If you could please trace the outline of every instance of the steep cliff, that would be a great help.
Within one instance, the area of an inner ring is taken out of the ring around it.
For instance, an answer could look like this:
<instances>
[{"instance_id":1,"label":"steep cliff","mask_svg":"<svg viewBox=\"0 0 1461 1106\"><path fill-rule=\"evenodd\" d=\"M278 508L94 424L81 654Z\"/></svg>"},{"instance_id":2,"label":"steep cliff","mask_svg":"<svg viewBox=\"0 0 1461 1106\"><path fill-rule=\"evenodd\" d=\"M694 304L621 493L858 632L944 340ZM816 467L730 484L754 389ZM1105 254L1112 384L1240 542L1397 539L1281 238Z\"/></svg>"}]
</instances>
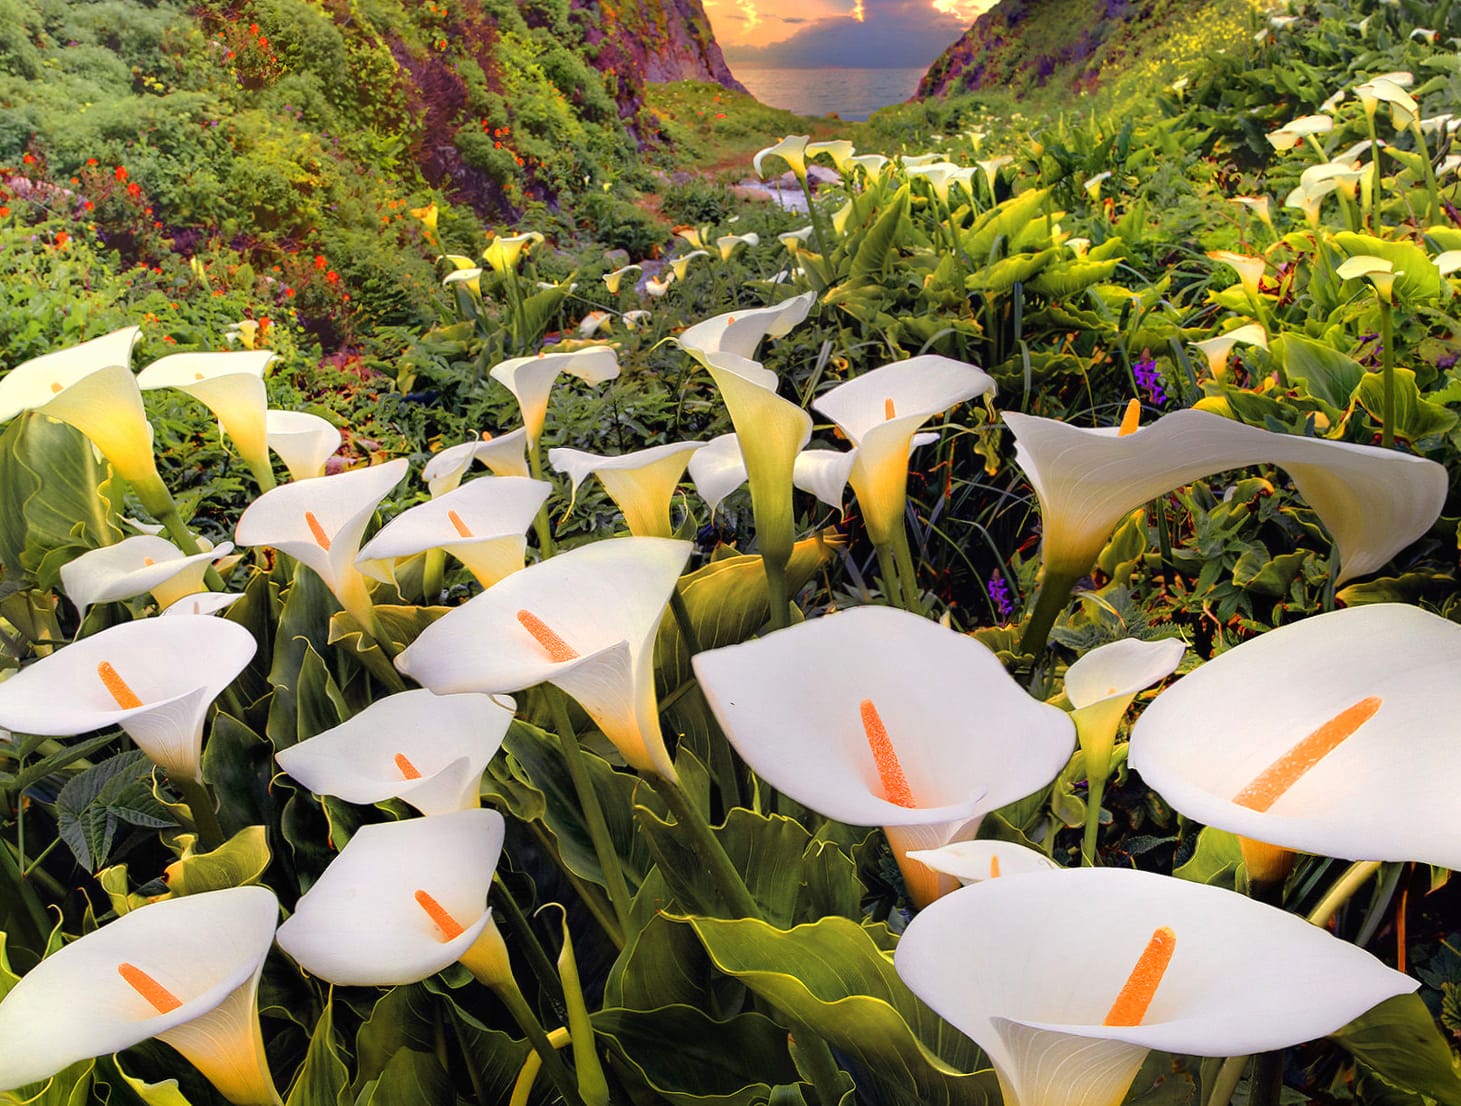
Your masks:
<instances>
[{"instance_id":1,"label":"steep cliff","mask_svg":"<svg viewBox=\"0 0 1461 1106\"><path fill-rule=\"evenodd\" d=\"M586 40L603 51L617 50L626 64L646 82L669 82L687 79L720 84L739 91L745 91L727 67L700 0L574 0L574 8L592 14L593 26L586 32Z\"/></svg>"}]
</instances>

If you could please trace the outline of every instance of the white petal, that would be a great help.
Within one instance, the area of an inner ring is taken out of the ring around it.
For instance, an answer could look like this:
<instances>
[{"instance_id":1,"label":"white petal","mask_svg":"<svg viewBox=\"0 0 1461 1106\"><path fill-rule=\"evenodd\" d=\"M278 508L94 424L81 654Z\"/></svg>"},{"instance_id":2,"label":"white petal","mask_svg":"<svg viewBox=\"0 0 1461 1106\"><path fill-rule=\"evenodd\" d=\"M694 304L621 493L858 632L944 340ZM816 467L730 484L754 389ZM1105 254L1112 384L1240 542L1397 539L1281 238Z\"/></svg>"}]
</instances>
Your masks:
<instances>
[{"instance_id":1,"label":"white petal","mask_svg":"<svg viewBox=\"0 0 1461 1106\"><path fill-rule=\"evenodd\" d=\"M551 387L559 374L566 372L594 384L616 378L620 372L616 350L608 346L593 346L567 353L546 353L506 360L493 367L489 375L509 389L518 401L530 444L535 443L542 434Z\"/></svg>"},{"instance_id":2,"label":"white petal","mask_svg":"<svg viewBox=\"0 0 1461 1106\"><path fill-rule=\"evenodd\" d=\"M1065 675L1065 692L1074 707L1081 708L1107 698L1131 696L1159 682L1176 670L1185 652L1185 645L1179 638L1154 641L1126 638L1093 649L1071 664Z\"/></svg>"},{"instance_id":3,"label":"white petal","mask_svg":"<svg viewBox=\"0 0 1461 1106\"><path fill-rule=\"evenodd\" d=\"M956 877L963 884L976 883L992 878L1003 878L1056 869L1061 867L1043 853L1008 841L985 839L958 842L935 849L909 853L910 857L929 867Z\"/></svg>"},{"instance_id":4,"label":"white petal","mask_svg":"<svg viewBox=\"0 0 1461 1106\"><path fill-rule=\"evenodd\" d=\"M267 444L284 462L293 480L298 481L323 475L326 460L338 450L343 439L338 429L321 417L305 412L267 410L266 415Z\"/></svg>"},{"instance_id":5,"label":"white petal","mask_svg":"<svg viewBox=\"0 0 1461 1106\"><path fill-rule=\"evenodd\" d=\"M129 369L132 350L141 337L141 327L130 326L68 348L27 360L9 370L0 380L0 422L6 422L21 411L39 408L50 402L57 393L96 371L111 366L121 366Z\"/></svg>"},{"instance_id":6,"label":"white petal","mask_svg":"<svg viewBox=\"0 0 1461 1106\"><path fill-rule=\"evenodd\" d=\"M185 615L206 616L218 613L226 609L243 597L244 593L214 592L201 592L185 596L171 604L160 612L161 616L181 616Z\"/></svg>"},{"instance_id":7,"label":"white petal","mask_svg":"<svg viewBox=\"0 0 1461 1106\"><path fill-rule=\"evenodd\" d=\"M798 489L808 492L833 509L841 510L846 487L858 455L858 450L842 451L822 449L806 449L796 455L793 470L793 483Z\"/></svg>"},{"instance_id":8,"label":"white petal","mask_svg":"<svg viewBox=\"0 0 1461 1106\"><path fill-rule=\"evenodd\" d=\"M762 338L783 336L805 319L817 297L814 290L766 308L749 308L712 317L689 327L678 336L679 344L688 351L704 354L731 353L747 359L753 358Z\"/></svg>"},{"instance_id":9,"label":"white petal","mask_svg":"<svg viewBox=\"0 0 1461 1106\"><path fill-rule=\"evenodd\" d=\"M697 491L712 514L725 498L747 481L747 474L738 439L734 432L714 438L692 456L688 464L688 471Z\"/></svg>"}]
</instances>

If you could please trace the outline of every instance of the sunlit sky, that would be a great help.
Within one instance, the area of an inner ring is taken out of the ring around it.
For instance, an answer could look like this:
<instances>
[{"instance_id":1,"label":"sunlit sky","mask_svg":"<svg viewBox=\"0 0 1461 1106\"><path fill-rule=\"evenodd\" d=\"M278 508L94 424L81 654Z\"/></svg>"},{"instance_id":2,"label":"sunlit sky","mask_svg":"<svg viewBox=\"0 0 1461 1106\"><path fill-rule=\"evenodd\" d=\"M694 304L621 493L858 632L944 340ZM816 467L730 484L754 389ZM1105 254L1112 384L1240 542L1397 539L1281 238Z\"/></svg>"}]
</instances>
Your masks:
<instances>
[{"instance_id":1,"label":"sunlit sky","mask_svg":"<svg viewBox=\"0 0 1461 1106\"><path fill-rule=\"evenodd\" d=\"M993 5L994 0L758 0L702 0L718 40L732 66L738 60L771 64L886 65L912 66L928 64L946 46L956 39L980 13Z\"/></svg>"}]
</instances>

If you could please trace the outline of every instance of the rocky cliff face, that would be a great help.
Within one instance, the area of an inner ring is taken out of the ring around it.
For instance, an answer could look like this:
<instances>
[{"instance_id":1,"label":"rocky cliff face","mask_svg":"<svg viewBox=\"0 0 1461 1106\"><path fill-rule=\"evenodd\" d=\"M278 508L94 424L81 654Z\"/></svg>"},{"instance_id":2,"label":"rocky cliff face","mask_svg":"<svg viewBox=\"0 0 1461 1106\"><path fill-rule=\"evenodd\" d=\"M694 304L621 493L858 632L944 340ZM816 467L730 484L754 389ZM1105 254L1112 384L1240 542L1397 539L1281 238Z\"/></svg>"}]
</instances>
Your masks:
<instances>
[{"instance_id":1,"label":"rocky cliff face","mask_svg":"<svg viewBox=\"0 0 1461 1106\"><path fill-rule=\"evenodd\" d=\"M727 67L700 0L573 0L573 8L592 16L592 27L585 39L600 51L599 68L604 69L606 51L619 55L621 71L630 71L649 82L668 82L687 79L716 83L736 90L745 91Z\"/></svg>"}]
</instances>

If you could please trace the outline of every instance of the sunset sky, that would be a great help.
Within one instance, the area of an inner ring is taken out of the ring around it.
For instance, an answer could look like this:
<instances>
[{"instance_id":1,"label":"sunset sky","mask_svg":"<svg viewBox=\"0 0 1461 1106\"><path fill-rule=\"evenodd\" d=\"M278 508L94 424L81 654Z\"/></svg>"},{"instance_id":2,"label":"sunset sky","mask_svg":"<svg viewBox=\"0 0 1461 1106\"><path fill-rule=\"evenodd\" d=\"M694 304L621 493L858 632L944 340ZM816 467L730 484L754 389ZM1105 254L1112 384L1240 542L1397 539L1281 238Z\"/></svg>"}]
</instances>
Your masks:
<instances>
[{"instance_id":1,"label":"sunset sky","mask_svg":"<svg viewBox=\"0 0 1461 1106\"><path fill-rule=\"evenodd\" d=\"M945 47L958 38L978 14L992 5L995 0L795 0L702 0L727 60L779 65L920 66L929 64Z\"/></svg>"}]
</instances>

